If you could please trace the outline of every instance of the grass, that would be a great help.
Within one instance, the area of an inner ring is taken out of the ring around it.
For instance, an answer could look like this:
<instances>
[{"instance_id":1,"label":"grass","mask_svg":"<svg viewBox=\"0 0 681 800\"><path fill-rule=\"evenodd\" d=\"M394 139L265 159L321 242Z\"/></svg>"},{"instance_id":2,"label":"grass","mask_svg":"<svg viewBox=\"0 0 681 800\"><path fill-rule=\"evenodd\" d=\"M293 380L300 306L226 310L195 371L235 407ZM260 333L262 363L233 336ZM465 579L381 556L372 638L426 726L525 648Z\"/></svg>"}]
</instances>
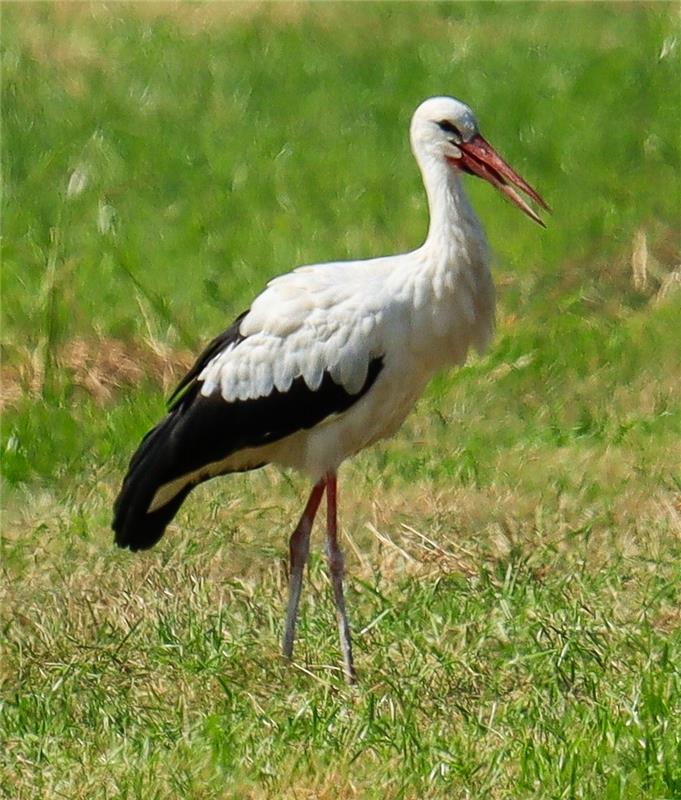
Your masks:
<instances>
[{"instance_id":1,"label":"grass","mask_svg":"<svg viewBox=\"0 0 681 800\"><path fill-rule=\"evenodd\" d=\"M1 545L0 794L9 798L590 798L681 798L680 642L681 473L678 319L681 112L678 14L672 4L541 4L105 5L2 4L3 259L2 282L3 513ZM396 252L416 246L425 234L425 201L405 137L410 113L423 96L451 92L475 106L484 133L555 208L547 231L539 231L483 184L468 186L494 249L500 320L492 351L460 371L437 377L397 438L343 467L340 505L360 686L344 686L323 557L315 551L307 578L295 665L284 666L277 655L284 608L286 537L307 490L302 480L271 469L200 487L157 548L137 558L110 547L110 507L130 452L163 408L163 397L197 349L243 308L269 277L298 263Z\"/></svg>"}]
</instances>

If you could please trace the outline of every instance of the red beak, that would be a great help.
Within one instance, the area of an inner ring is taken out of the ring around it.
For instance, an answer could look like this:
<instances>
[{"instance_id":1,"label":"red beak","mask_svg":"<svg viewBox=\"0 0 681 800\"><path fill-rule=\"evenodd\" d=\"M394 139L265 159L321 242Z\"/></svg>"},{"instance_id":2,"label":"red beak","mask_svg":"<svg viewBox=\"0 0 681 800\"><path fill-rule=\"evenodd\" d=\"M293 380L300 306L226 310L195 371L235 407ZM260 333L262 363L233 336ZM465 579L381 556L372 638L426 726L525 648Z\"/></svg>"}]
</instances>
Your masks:
<instances>
[{"instance_id":1,"label":"red beak","mask_svg":"<svg viewBox=\"0 0 681 800\"><path fill-rule=\"evenodd\" d=\"M551 210L541 196L499 156L489 143L481 135L477 134L467 142L456 143L462 155L458 158L447 157L448 161L455 167L486 180L505 195L519 208L542 227L546 227L544 223L518 192L512 186L519 188L544 210Z\"/></svg>"}]
</instances>

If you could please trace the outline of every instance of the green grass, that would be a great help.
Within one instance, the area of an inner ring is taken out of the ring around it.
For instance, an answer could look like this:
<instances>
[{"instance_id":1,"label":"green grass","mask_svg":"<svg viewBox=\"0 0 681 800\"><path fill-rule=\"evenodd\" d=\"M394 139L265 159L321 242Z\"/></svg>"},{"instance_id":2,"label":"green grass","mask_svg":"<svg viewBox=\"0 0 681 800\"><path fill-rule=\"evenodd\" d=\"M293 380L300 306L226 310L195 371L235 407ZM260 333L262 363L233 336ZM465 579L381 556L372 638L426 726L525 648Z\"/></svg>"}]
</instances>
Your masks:
<instances>
[{"instance_id":1,"label":"green grass","mask_svg":"<svg viewBox=\"0 0 681 800\"><path fill-rule=\"evenodd\" d=\"M2 434L3 498L0 600L0 794L9 798L571 798L624 800L681 798L681 613L681 348L678 343L681 194L681 70L677 8L670 4L555 4L81 5L2 5ZM450 93L473 105L485 135L547 198L555 211L542 232L480 181L467 185L494 250L500 325L491 352L459 371L437 377L398 436L342 468L340 500L359 685L348 689L342 679L330 594L322 554L312 554L294 666L278 658L286 590L286 539L308 488L301 479L271 469L200 487L157 548L138 557L112 549L109 529L111 503L133 447L162 411L164 395L198 347L241 311L268 278L297 264L402 251L419 245L426 230L426 205L406 137L409 117L421 98Z\"/></svg>"}]
</instances>

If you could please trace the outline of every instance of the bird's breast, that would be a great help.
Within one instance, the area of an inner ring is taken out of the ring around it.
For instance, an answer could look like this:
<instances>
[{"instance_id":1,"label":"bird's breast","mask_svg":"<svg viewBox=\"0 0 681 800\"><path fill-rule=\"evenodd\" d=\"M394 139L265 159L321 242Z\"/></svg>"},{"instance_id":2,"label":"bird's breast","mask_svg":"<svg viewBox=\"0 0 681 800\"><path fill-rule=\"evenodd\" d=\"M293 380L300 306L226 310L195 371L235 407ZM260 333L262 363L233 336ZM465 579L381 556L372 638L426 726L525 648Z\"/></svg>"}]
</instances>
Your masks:
<instances>
[{"instance_id":1,"label":"bird's breast","mask_svg":"<svg viewBox=\"0 0 681 800\"><path fill-rule=\"evenodd\" d=\"M494 289L489 270L484 262L472 264L460 258L457 263L444 265L436 269L417 271L405 282L404 292L410 295L409 343L404 345L424 369L433 372L441 368L464 363L471 346L483 352L491 338L494 328Z\"/></svg>"}]
</instances>

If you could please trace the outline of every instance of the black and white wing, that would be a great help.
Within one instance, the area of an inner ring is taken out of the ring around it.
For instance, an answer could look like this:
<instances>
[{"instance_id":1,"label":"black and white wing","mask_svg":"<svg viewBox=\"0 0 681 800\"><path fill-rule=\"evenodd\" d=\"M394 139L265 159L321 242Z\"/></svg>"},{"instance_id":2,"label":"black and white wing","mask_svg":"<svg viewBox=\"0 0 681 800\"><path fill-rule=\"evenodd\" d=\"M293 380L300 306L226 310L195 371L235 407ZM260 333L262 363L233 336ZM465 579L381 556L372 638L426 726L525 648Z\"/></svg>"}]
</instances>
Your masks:
<instances>
[{"instance_id":1,"label":"black and white wing","mask_svg":"<svg viewBox=\"0 0 681 800\"><path fill-rule=\"evenodd\" d=\"M147 548L156 543L190 491L200 482L224 473L254 469L268 462L273 444L297 432L311 429L330 416L344 413L369 391L383 368L383 352L378 334L380 309L376 304L358 303L356 289L343 290L333 265L301 269L275 280L230 327L210 343L171 396L168 415L145 436L131 461L114 509L113 527L117 545L135 550Z\"/></svg>"}]
</instances>

